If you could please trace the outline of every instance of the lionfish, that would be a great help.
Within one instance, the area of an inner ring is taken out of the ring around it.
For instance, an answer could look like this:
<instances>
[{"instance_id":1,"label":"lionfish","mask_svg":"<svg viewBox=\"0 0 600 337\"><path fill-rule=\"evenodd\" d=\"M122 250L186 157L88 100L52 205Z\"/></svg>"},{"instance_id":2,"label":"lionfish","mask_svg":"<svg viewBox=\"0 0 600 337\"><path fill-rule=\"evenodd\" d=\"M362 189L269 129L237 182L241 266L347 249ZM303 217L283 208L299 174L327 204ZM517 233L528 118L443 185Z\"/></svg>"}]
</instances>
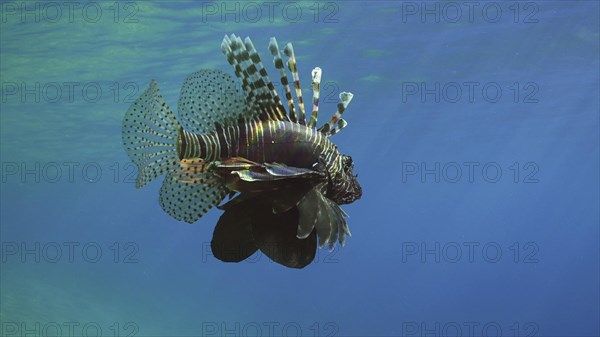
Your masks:
<instances>
[{"instance_id":1,"label":"lionfish","mask_svg":"<svg viewBox=\"0 0 600 337\"><path fill-rule=\"evenodd\" d=\"M350 233L345 219L347 215L338 205L351 203L361 197L362 190L353 171L352 157L341 154L329 138L348 125L341 117L354 95L348 92L340 92L337 110L329 122L318 128L319 92L322 71L319 67L312 69L313 111L307 120L293 45L289 42L283 50L287 60L287 68L292 76L297 105L294 101L283 59L276 39L272 37L268 46L285 92L286 109L251 40L232 35L224 37L221 48L241 84L242 94L233 78L222 71L203 69L189 75L183 85L178 103L179 120L160 94L156 81L152 80L148 89L133 103L124 116L122 134L123 143L129 157L138 166L137 189L166 173L160 192L160 204L163 210L177 220L193 223L215 206L224 211L214 230L211 246L214 257L225 262L240 262L260 250L272 260L288 267L303 268L314 260L317 246L333 249L337 240L342 246ZM227 195L230 200L220 205Z\"/></svg>"}]
</instances>

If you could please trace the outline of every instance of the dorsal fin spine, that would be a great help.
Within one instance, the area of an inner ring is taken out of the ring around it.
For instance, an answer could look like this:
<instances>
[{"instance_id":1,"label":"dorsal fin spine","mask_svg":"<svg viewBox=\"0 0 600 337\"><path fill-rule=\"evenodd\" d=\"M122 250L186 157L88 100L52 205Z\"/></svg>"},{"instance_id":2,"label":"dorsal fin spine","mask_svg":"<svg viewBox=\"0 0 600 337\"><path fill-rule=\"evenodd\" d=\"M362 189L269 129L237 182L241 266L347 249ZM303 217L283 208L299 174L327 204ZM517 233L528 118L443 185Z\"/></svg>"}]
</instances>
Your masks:
<instances>
[{"instance_id":1,"label":"dorsal fin spine","mask_svg":"<svg viewBox=\"0 0 600 337\"><path fill-rule=\"evenodd\" d=\"M230 42L230 48L232 49L233 55L237 63L240 67L242 79L247 83L247 89L246 96L248 103L253 105L254 97L258 102L261 98L257 97L257 91L255 85L252 80L252 76L248 72L247 66L244 61L245 61L242 52L243 52L242 48L243 46L236 36L232 34L229 40ZM250 81L247 80L250 79Z\"/></svg>"},{"instance_id":2,"label":"dorsal fin spine","mask_svg":"<svg viewBox=\"0 0 600 337\"><path fill-rule=\"evenodd\" d=\"M339 120L346 109L348 105L351 101L353 97L353 94L349 92L342 92L339 96L340 101L337 105L337 112L333 114L333 115L330 121L319 129L323 134L330 136L332 135L330 130L334 129L333 128L335 123Z\"/></svg>"},{"instance_id":3,"label":"dorsal fin spine","mask_svg":"<svg viewBox=\"0 0 600 337\"><path fill-rule=\"evenodd\" d=\"M242 84L242 88L246 96L246 100L250 103L250 98L252 94L250 88L250 84L244 76L242 66L235 57L234 52L231 48L233 44L230 38L226 34L221 45L221 51L225 54L227 58L229 63L234 67L234 72Z\"/></svg>"},{"instance_id":4,"label":"dorsal fin spine","mask_svg":"<svg viewBox=\"0 0 600 337\"><path fill-rule=\"evenodd\" d=\"M318 120L319 101L320 93L320 86L322 71L319 67L315 67L312 72L312 79L313 101L313 107L310 120L307 125L308 127L315 128Z\"/></svg>"},{"instance_id":5,"label":"dorsal fin spine","mask_svg":"<svg viewBox=\"0 0 600 337\"><path fill-rule=\"evenodd\" d=\"M250 59L257 70L263 83L265 83L270 92L270 98L275 102L276 108L274 109L274 113L277 120L289 120L286 114L285 109L270 78L266 70L263 65L259 55L256 50L252 42L249 37L246 37L245 41L244 41L246 48L249 52Z\"/></svg>"},{"instance_id":6,"label":"dorsal fin spine","mask_svg":"<svg viewBox=\"0 0 600 337\"><path fill-rule=\"evenodd\" d=\"M301 125L306 125L305 109L303 99L299 77L297 67L293 46L290 42L284 47L284 53L288 58L288 63L287 61L288 68L292 74L296 96L298 102L299 112L299 116L298 120Z\"/></svg>"},{"instance_id":7,"label":"dorsal fin spine","mask_svg":"<svg viewBox=\"0 0 600 337\"><path fill-rule=\"evenodd\" d=\"M283 60L282 60L277 41L274 37L271 37L269 45L269 49L274 58L274 64L276 68L280 71L281 77L281 82L285 89L286 98L288 103L289 111L289 117L292 122L296 122L296 112L290 88L288 79L284 67Z\"/></svg>"},{"instance_id":8,"label":"dorsal fin spine","mask_svg":"<svg viewBox=\"0 0 600 337\"><path fill-rule=\"evenodd\" d=\"M344 120L345 119L340 118L337 123L337 124L336 128L335 128L330 131L329 136L332 136L340 131L347 126L348 123Z\"/></svg>"}]
</instances>

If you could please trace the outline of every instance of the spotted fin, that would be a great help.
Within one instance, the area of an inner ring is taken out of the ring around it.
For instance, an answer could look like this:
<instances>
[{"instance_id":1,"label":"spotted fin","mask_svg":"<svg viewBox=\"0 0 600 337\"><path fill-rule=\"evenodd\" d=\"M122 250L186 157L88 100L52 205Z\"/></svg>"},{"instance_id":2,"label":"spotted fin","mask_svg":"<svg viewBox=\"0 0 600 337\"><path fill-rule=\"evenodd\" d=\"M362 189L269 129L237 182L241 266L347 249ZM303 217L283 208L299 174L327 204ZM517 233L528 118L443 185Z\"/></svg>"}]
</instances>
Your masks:
<instances>
[{"instance_id":1,"label":"spotted fin","mask_svg":"<svg viewBox=\"0 0 600 337\"><path fill-rule=\"evenodd\" d=\"M178 104L178 110L181 121L185 129L190 132L198 134L208 133L215 130L218 125L226 125L236 122L241 118L245 117L250 118L254 117L254 112L240 96L238 86L231 76L219 70L212 70L205 69L189 74L182 87Z\"/></svg>"},{"instance_id":2,"label":"spotted fin","mask_svg":"<svg viewBox=\"0 0 600 337\"><path fill-rule=\"evenodd\" d=\"M229 191L215 176L210 173L183 173L179 171L175 171L168 174L164 181L160 190L160 204L163 210L177 220L193 223L199 219L213 207L219 204L224 198Z\"/></svg>"}]
</instances>

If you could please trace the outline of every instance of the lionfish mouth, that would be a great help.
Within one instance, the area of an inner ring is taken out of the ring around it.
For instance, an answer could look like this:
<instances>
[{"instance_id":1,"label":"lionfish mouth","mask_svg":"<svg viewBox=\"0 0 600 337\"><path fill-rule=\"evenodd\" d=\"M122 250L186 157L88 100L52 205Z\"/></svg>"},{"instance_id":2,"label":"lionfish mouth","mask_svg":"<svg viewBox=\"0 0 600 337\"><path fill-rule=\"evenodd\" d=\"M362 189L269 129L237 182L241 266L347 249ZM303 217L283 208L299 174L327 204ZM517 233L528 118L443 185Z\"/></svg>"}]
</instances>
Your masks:
<instances>
[{"instance_id":1,"label":"lionfish mouth","mask_svg":"<svg viewBox=\"0 0 600 337\"><path fill-rule=\"evenodd\" d=\"M348 193L341 201L340 204L349 204L361 198L362 196L362 188L358 184L357 182L354 186L353 190Z\"/></svg>"}]
</instances>

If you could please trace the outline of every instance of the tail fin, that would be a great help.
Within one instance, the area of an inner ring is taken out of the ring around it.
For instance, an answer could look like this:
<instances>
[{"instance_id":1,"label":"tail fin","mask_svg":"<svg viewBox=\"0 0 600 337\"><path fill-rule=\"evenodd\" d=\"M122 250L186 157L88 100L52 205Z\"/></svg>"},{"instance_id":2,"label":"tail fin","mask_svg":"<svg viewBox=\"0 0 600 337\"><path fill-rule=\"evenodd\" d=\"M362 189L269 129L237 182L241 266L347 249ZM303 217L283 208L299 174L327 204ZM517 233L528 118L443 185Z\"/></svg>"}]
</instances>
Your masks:
<instances>
[{"instance_id":1,"label":"tail fin","mask_svg":"<svg viewBox=\"0 0 600 337\"><path fill-rule=\"evenodd\" d=\"M178 166L177 144L178 134L181 127L174 114L167 105L159 91L156 81L152 80L148 89L134 102L126 113L123 121L122 140L129 157L138 167L138 174L136 182L136 188L140 188L167 172L171 171Z\"/></svg>"}]
</instances>

